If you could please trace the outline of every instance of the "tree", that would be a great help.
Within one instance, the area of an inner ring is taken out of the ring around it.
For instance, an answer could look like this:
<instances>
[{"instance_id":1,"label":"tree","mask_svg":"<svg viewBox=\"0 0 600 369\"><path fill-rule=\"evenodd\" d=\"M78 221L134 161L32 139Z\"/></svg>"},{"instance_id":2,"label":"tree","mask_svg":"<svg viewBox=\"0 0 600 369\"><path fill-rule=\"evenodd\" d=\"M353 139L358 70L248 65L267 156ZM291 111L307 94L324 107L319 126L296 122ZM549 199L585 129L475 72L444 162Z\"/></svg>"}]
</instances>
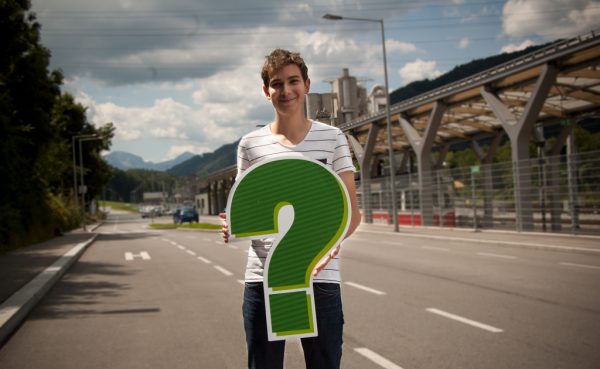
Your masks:
<instances>
[{"instance_id":1,"label":"tree","mask_svg":"<svg viewBox=\"0 0 600 369\"><path fill-rule=\"evenodd\" d=\"M69 218L68 195L73 195L71 137L80 134L97 134L102 139L86 146L84 154L86 167L93 170L87 175L92 195L97 195L108 177L110 170L100 157L100 151L109 148L114 129L110 123L97 129L86 120L84 107L74 102L72 96L59 92L63 77L61 71L49 71L50 51L40 44L40 26L33 13L29 12L30 2L26 0L0 0L0 33L4 36L0 48L0 173L2 177L0 192L0 250L39 241L52 236L58 217Z\"/></svg>"}]
</instances>

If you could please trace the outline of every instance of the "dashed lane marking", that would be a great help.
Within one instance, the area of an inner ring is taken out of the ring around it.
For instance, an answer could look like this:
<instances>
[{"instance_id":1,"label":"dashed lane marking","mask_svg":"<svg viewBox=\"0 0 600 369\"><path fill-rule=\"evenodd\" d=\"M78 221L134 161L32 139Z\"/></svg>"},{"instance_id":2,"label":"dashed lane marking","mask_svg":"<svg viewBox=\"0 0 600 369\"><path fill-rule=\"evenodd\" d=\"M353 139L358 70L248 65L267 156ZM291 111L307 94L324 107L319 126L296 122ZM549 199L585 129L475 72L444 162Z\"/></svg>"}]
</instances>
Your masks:
<instances>
[{"instance_id":1,"label":"dashed lane marking","mask_svg":"<svg viewBox=\"0 0 600 369\"><path fill-rule=\"evenodd\" d=\"M190 250L186 250L187 253L193 256L196 256L196 253L195 252Z\"/></svg>"},{"instance_id":2,"label":"dashed lane marking","mask_svg":"<svg viewBox=\"0 0 600 369\"><path fill-rule=\"evenodd\" d=\"M227 276L229 276L233 275L233 273L222 267L220 266L216 265L213 267L222 273Z\"/></svg>"},{"instance_id":3,"label":"dashed lane marking","mask_svg":"<svg viewBox=\"0 0 600 369\"><path fill-rule=\"evenodd\" d=\"M571 263L565 262L561 262L558 264L562 265L576 267L592 269L600 269L600 266L589 265L583 264Z\"/></svg>"},{"instance_id":4,"label":"dashed lane marking","mask_svg":"<svg viewBox=\"0 0 600 369\"><path fill-rule=\"evenodd\" d=\"M495 327L460 316L446 312L445 311L433 308L427 308L426 311L448 318L466 324L494 333L498 333L503 332L503 330Z\"/></svg>"},{"instance_id":5,"label":"dashed lane marking","mask_svg":"<svg viewBox=\"0 0 600 369\"><path fill-rule=\"evenodd\" d=\"M205 258L201 256L199 256L196 258L202 261L207 264L210 264L211 262L210 260Z\"/></svg>"},{"instance_id":6,"label":"dashed lane marking","mask_svg":"<svg viewBox=\"0 0 600 369\"><path fill-rule=\"evenodd\" d=\"M508 255L497 254L491 253L487 253L481 252L476 254L483 256L499 258L510 259L517 259L517 257Z\"/></svg>"},{"instance_id":7,"label":"dashed lane marking","mask_svg":"<svg viewBox=\"0 0 600 369\"><path fill-rule=\"evenodd\" d=\"M352 282L346 281L345 284L349 286L354 287L361 290L372 293L378 295L385 295L386 293L382 291L377 290L363 285Z\"/></svg>"},{"instance_id":8,"label":"dashed lane marking","mask_svg":"<svg viewBox=\"0 0 600 369\"><path fill-rule=\"evenodd\" d=\"M354 351L373 362L381 367L385 369L403 369L399 366L386 358L367 348L354 348Z\"/></svg>"}]
</instances>

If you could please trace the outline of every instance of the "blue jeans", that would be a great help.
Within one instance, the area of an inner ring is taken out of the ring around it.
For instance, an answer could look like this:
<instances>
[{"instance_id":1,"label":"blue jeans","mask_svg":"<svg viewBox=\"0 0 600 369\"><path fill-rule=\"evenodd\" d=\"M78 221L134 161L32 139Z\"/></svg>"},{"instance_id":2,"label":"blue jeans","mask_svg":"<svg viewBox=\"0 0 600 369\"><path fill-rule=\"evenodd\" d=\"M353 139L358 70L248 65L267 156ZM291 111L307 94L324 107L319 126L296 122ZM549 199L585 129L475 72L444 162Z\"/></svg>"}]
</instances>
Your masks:
<instances>
[{"instance_id":1,"label":"blue jeans","mask_svg":"<svg viewBox=\"0 0 600 369\"><path fill-rule=\"evenodd\" d=\"M340 285L331 283L314 283L314 290L315 306L319 336L301 339L307 369L339 369L342 351L343 316ZM248 369L283 369L285 341L268 341L264 296L263 283L245 283L243 310L244 324L248 353Z\"/></svg>"}]
</instances>

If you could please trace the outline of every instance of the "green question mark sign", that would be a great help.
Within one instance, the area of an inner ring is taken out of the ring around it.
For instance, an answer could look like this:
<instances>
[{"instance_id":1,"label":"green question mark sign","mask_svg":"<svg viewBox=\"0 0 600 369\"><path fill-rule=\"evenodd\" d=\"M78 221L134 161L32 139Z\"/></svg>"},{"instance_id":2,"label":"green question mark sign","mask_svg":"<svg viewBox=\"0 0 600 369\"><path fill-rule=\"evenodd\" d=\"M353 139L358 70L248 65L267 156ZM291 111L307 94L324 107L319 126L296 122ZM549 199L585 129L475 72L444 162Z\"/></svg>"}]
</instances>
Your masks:
<instances>
[{"instance_id":1,"label":"green question mark sign","mask_svg":"<svg viewBox=\"0 0 600 369\"><path fill-rule=\"evenodd\" d=\"M265 263L264 277L265 304L267 315L269 341L294 338L318 336L311 275L314 268L319 260L340 243L349 225L350 204L348 193L341 179L331 170L319 162L301 157L283 157L278 159L266 160L248 169L238 180L230 191L227 208L231 237L256 239L269 237L276 237Z\"/></svg>"}]
</instances>

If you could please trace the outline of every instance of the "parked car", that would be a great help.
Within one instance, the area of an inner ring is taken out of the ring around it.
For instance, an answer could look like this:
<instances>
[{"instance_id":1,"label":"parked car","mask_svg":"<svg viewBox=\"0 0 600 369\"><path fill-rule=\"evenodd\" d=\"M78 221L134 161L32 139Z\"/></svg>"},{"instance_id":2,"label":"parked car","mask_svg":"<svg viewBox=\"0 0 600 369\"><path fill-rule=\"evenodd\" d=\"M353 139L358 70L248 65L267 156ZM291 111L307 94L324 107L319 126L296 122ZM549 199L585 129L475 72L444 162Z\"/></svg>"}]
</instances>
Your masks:
<instances>
[{"instance_id":1,"label":"parked car","mask_svg":"<svg viewBox=\"0 0 600 369\"><path fill-rule=\"evenodd\" d=\"M142 218L163 216L162 215L163 213L163 209L159 206L141 206L139 210L140 214Z\"/></svg>"},{"instance_id":2,"label":"parked car","mask_svg":"<svg viewBox=\"0 0 600 369\"><path fill-rule=\"evenodd\" d=\"M173 219L174 223L179 224L187 222L191 223L194 222L199 223L199 215L196 209L192 207L185 207L180 209L177 209L173 215Z\"/></svg>"}]
</instances>

